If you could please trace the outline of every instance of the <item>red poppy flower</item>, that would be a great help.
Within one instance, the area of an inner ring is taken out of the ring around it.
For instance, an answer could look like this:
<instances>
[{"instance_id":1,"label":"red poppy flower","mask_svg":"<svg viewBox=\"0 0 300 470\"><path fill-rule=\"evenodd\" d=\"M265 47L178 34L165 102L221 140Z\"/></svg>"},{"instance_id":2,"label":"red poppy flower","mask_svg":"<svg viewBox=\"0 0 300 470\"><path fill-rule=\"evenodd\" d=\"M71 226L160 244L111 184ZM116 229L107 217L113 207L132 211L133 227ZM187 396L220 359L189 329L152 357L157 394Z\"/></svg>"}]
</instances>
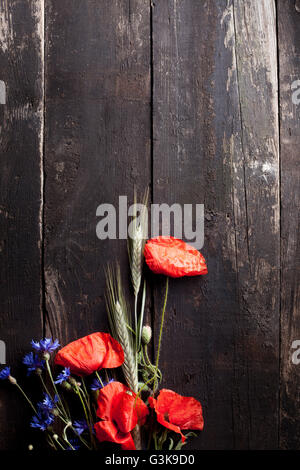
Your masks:
<instances>
[{"instance_id":1,"label":"red poppy flower","mask_svg":"<svg viewBox=\"0 0 300 470\"><path fill-rule=\"evenodd\" d=\"M136 395L132 392L123 384L119 382L112 382L100 390L98 397L98 403L97 416L104 421L97 422L94 426L97 438L100 442L107 441L116 443L121 445L122 449L127 450L135 450L135 446L131 434L131 432L138 423L143 425L149 412L147 407L141 399L136 399Z\"/></svg>"},{"instance_id":2,"label":"red poppy flower","mask_svg":"<svg viewBox=\"0 0 300 470\"><path fill-rule=\"evenodd\" d=\"M194 398L182 396L170 390L162 389L156 400L152 397L149 398L150 406L155 409L158 422L165 427L180 434L182 438L182 443L186 439L180 430L202 430L204 426L201 403Z\"/></svg>"},{"instance_id":3,"label":"red poppy flower","mask_svg":"<svg viewBox=\"0 0 300 470\"><path fill-rule=\"evenodd\" d=\"M107 333L96 332L70 343L60 350L55 357L55 364L70 368L71 372L80 376L85 375L89 375L98 370L104 368L113 368L121 366L124 361L124 353L120 344Z\"/></svg>"},{"instance_id":4,"label":"red poppy flower","mask_svg":"<svg viewBox=\"0 0 300 470\"><path fill-rule=\"evenodd\" d=\"M207 274L207 267L204 258L200 252L183 241L170 236L159 236L159 237L148 240L145 246L144 252L145 260L149 267L154 273L168 275L166 276L174 277L193 276Z\"/></svg>"}]
</instances>

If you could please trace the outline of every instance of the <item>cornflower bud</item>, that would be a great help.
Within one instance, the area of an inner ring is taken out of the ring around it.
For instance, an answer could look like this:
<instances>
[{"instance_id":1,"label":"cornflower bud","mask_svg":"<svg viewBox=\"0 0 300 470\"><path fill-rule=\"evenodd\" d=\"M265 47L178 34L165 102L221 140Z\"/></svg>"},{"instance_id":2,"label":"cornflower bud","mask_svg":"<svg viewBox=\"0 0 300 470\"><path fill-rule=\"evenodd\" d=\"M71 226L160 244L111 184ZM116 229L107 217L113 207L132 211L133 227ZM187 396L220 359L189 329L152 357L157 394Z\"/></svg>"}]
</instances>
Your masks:
<instances>
[{"instance_id":1,"label":"cornflower bud","mask_svg":"<svg viewBox=\"0 0 300 470\"><path fill-rule=\"evenodd\" d=\"M72 389L72 388L71 384L66 381L64 381L61 385L64 389L68 390Z\"/></svg>"},{"instance_id":2,"label":"cornflower bud","mask_svg":"<svg viewBox=\"0 0 300 470\"><path fill-rule=\"evenodd\" d=\"M8 379L11 384L16 385L17 384L17 380L13 377L9 375Z\"/></svg>"},{"instance_id":3,"label":"cornflower bud","mask_svg":"<svg viewBox=\"0 0 300 470\"><path fill-rule=\"evenodd\" d=\"M69 377L69 380L70 384L74 385L75 386L80 387L81 385L81 383L77 381L74 377Z\"/></svg>"}]
</instances>

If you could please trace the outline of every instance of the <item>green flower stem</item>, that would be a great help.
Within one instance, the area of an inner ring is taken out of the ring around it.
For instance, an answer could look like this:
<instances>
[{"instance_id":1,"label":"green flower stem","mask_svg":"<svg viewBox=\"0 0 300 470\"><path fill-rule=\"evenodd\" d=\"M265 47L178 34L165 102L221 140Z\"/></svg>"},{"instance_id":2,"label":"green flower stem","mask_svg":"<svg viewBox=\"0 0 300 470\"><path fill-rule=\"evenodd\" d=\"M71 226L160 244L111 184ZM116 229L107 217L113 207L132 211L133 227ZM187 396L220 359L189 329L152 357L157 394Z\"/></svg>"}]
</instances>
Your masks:
<instances>
[{"instance_id":1,"label":"green flower stem","mask_svg":"<svg viewBox=\"0 0 300 470\"><path fill-rule=\"evenodd\" d=\"M151 362L149 358L147 347L147 345L144 346L145 351L142 349L141 349L143 364L146 368L156 375L160 377L160 381L162 378L162 374L160 370L158 368L156 371L156 368ZM146 361L145 359L146 357Z\"/></svg>"},{"instance_id":2,"label":"green flower stem","mask_svg":"<svg viewBox=\"0 0 300 470\"><path fill-rule=\"evenodd\" d=\"M66 450L63 445L59 442L59 438L57 435L56 439L53 434L53 438L58 445L62 450Z\"/></svg>"},{"instance_id":3,"label":"green flower stem","mask_svg":"<svg viewBox=\"0 0 300 470\"><path fill-rule=\"evenodd\" d=\"M71 422L67 422L66 425L63 430L63 439L67 441L67 436L66 432L68 428L72 426L72 423Z\"/></svg>"},{"instance_id":4,"label":"green flower stem","mask_svg":"<svg viewBox=\"0 0 300 470\"><path fill-rule=\"evenodd\" d=\"M65 399L64 404L67 415L68 418L71 419L71 415L69 407L67 402Z\"/></svg>"},{"instance_id":5,"label":"green flower stem","mask_svg":"<svg viewBox=\"0 0 300 470\"><path fill-rule=\"evenodd\" d=\"M92 445L95 447L94 439L92 430L91 421L91 420L84 402L85 401L82 397L83 392L82 391L78 386L77 384L75 385L77 394L79 398L84 411L85 416L87 424L88 424L89 428L90 437Z\"/></svg>"},{"instance_id":6,"label":"green flower stem","mask_svg":"<svg viewBox=\"0 0 300 470\"><path fill-rule=\"evenodd\" d=\"M165 428L161 435L159 439L158 440L158 450L162 450L163 449L163 445L165 442L167 438L168 434L168 430L166 429Z\"/></svg>"},{"instance_id":7,"label":"green flower stem","mask_svg":"<svg viewBox=\"0 0 300 470\"><path fill-rule=\"evenodd\" d=\"M22 394L33 410L35 414L37 413L36 409L29 398L28 397L21 387L18 383L15 383L15 385Z\"/></svg>"},{"instance_id":8,"label":"green flower stem","mask_svg":"<svg viewBox=\"0 0 300 470\"><path fill-rule=\"evenodd\" d=\"M138 332L138 340L137 353L140 349L141 345L141 340L143 324L145 307L146 293L146 281L144 281L142 297L142 301L140 317L139 319L138 326L139 331Z\"/></svg>"},{"instance_id":9,"label":"green flower stem","mask_svg":"<svg viewBox=\"0 0 300 470\"><path fill-rule=\"evenodd\" d=\"M161 379L161 374L158 368L160 355L161 345L163 330L167 300L168 295L169 277L167 277L166 282L165 294L162 315L160 329L158 346L156 362L155 368L155 372L153 386L153 394L155 393L157 380L157 375L159 374ZM154 432L152 437L153 424L154 426L153 417L153 413L152 416L150 427L149 437L147 449L150 450L151 440L153 436L156 451L158 449L157 444L157 436L156 432Z\"/></svg>"},{"instance_id":10,"label":"green flower stem","mask_svg":"<svg viewBox=\"0 0 300 470\"><path fill-rule=\"evenodd\" d=\"M72 425L72 431L73 429L74 433L83 444L84 445L89 449L87 450L92 450L92 447L88 445L89 444L85 441L86 440L81 437L83 436L78 435Z\"/></svg>"},{"instance_id":11,"label":"green flower stem","mask_svg":"<svg viewBox=\"0 0 300 470\"><path fill-rule=\"evenodd\" d=\"M65 424L69 423L68 422L65 418L64 415L63 417L61 413L58 409L59 414L57 415L60 420L61 418L61 421Z\"/></svg>"},{"instance_id":12,"label":"green flower stem","mask_svg":"<svg viewBox=\"0 0 300 470\"><path fill-rule=\"evenodd\" d=\"M72 445L68 440L68 439L65 438L64 441L68 444L72 451L73 449L75 452L75 449Z\"/></svg>"},{"instance_id":13,"label":"green flower stem","mask_svg":"<svg viewBox=\"0 0 300 470\"><path fill-rule=\"evenodd\" d=\"M88 409L91 420L92 420L92 415L90 403L90 397L84 380L82 376L82 382L83 388L85 399Z\"/></svg>"},{"instance_id":14,"label":"green flower stem","mask_svg":"<svg viewBox=\"0 0 300 470\"><path fill-rule=\"evenodd\" d=\"M41 381L43 387L47 394L51 397L51 395L48 390L46 385L41 374L38 374L39 377Z\"/></svg>"},{"instance_id":15,"label":"green flower stem","mask_svg":"<svg viewBox=\"0 0 300 470\"><path fill-rule=\"evenodd\" d=\"M138 370L138 328L137 311L138 293L135 294L134 306L135 324L135 354L136 370Z\"/></svg>"},{"instance_id":16,"label":"green flower stem","mask_svg":"<svg viewBox=\"0 0 300 470\"><path fill-rule=\"evenodd\" d=\"M145 366L143 367L147 367L147 365L145 361L143 350L143 348L141 348L140 351L140 365Z\"/></svg>"},{"instance_id":17,"label":"green flower stem","mask_svg":"<svg viewBox=\"0 0 300 470\"><path fill-rule=\"evenodd\" d=\"M76 389L76 392L79 398L84 411L85 416L88 424L89 420L89 419L86 407L83 399L81 393L81 391L77 384L75 385Z\"/></svg>"},{"instance_id":18,"label":"green flower stem","mask_svg":"<svg viewBox=\"0 0 300 470\"><path fill-rule=\"evenodd\" d=\"M69 420L63 430L63 440L70 446L72 450L75 450L71 443L69 441L67 437L67 436L66 432L69 427L72 427L72 424Z\"/></svg>"},{"instance_id":19,"label":"green flower stem","mask_svg":"<svg viewBox=\"0 0 300 470\"><path fill-rule=\"evenodd\" d=\"M66 426L70 427L74 433L85 446L90 450L92 450L91 448L85 440L85 439L82 438L82 436L78 435L75 429L72 424L68 421L66 421L64 417L59 412L58 418L60 418Z\"/></svg>"},{"instance_id":20,"label":"green flower stem","mask_svg":"<svg viewBox=\"0 0 300 470\"><path fill-rule=\"evenodd\" d=\"M64 423L66 425L70 427L78 439L90 450L92 450L92 449L85 440L86 439L83 439L81 435L78 434L72 424L64 419L61 415L60 413L58 416Z\"/></svg>"},{"instance_id":21,"label":"green flower stem","mask_svg":"<svg viewBox=\"0 0 300 470\"><path fill-rule=\"evenodd\" d=\"M130 325L126 323L126 326L129 331L135 336L135 332L133 328L132 329Z\"/></svg>"},{"instance_id":22,"label":"green flower stem","mask_svg":"<svg viewBox=\"0 0 300 470\"><path fill-rule=\"evenodd\" d=\"M154 445L155 450L158 450L157 435L157 433L153 433Z\"/></svg>"},{"instance_id":23,"label":"green flower stem","mask_svg":"<svg viewBox=\"0 0 300 470\"><path fill-rule=\"evenodd\" d=\"M140 392L150 383L157 377L159 381L162 379L162 375L160 370L155 368L155 367L151 362L148 355L147 348L147 344L146 346L145 344L144 349L142 347L140 351L141 355L141 364L147 372L147 375L152 374L151 379L147 379L149 380L141 387Z\"/></svg>"},{"instance_id":24,"label":"green flower stem","mask_svg":"<svg viewBox=\"0 0 300 470\"><path fill-rule=\"evenodd\" d=\"M149 357L148 353L148 349L146 344L144 347L144 353L143 357L145 357L147 362L149 366L152 366L152 364Z\"/></svg>"},{"instance_id":25,"label":"green flower stem","mask_svg":"<svg viewBox=\"0 0 300 470\"><path fill-rule=\"evenodd\" d=\"M158 373L159 358L160 356L161 345L163 330L165 315L166 306L167 302L168 292L169 281L169 277L167 275L166 284L165 294L164 301L162 315L160 329L158 346L155 369L156 367L156 377ZM155 378L153 386L153 393L155 392L156 388L156 378Z\"/></svg>"},{"instance_id":26,"label":"green flower stem","mask_svg":"<svg viewBox=\"0 0 300 470\"><path fill-rule=\"evenodd\" d=\"M95 373L102 387L103 389L104 387L104 385L102 380L98 372L96 370Z\"/></svg>"},{"instance_id":27,"label":"green flower stem","mask_svg":"<svg viewBox=\"0 0 300 470\"><path fill-rule=\"evenodd\" d=\"M64 414L68 419L68 416L65 409L59 394L57 390L57 388L54 382L54 381L51 370L49 362L49 359L45 358L47 359L45 360L48 373L54 390L56 395L57 395L59 402L59 403Z\"/></svg>"},{"instance_id":28,"label":"green flower stem","mask_svg":"<svg viewBox=\"0 0 300 470\"><path fill-rule=\"evenodd\" d=\"M150 379L145 383L143 385L140 389L136 395L135 404L137 400L140 397L141 393L145 387L149 384L154 380L155 380L155 377L157 376L152 376L154 377L150 377L152 378Z\"/></svg>"},{"instance_id":29,"label":"green flower stem","mask_svg":"<svg viewBox=\"0 0 300 470\"><path fill-rule=\"evenodd\" d=\"M88 401L89 401L89 396L86 386L85 382L82 376L82 382L84 391Z\"/></svg>"},{"instance_id":30,"label":"green flower stem","mask_svg":"<svg viewBox=\"0 0 300 470\"><path fill-rule=\"evenodd\" d=\"M93 423L93 417L90 400L90 396L86 387L85 381L84 380L82 376L82 381L84 393L83 396L84 394L85 399L89 414L90 418L90 421L92 425Z\"/></svg>"},{"instance_id":31,"label":"green flower stem","mask_svg":"<svg viewBox=\"0 0 300 470\"><path fill-rule=\"evenodd\" d=\"M54 448L54 450L58 451L57 450L56 446L50 434L47 434L47 440L49 445Z\"/></svg>"}]
</instances>

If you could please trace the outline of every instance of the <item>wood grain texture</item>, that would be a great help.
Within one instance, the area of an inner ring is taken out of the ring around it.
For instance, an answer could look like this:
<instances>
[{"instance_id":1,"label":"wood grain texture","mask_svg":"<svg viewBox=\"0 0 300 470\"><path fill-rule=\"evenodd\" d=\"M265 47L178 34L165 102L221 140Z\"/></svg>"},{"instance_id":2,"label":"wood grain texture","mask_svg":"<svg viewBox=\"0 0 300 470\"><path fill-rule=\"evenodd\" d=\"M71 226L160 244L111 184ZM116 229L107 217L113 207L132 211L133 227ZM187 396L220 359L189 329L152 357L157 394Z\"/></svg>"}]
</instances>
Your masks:
<instances>
[{"instance_id":1,"label":"wood grain texture","mask_svg":"<svg viewBox=\"0 0 300 470\"><path fill-rule=\"evenodd\" d=\"M7 344L7 361L22 379L24 372L19 360L28 349L30 338L39 338L45 333L59 339L62 344L91 332L108 329L104 297L105 287L104 273L106 262L119 260L125 280L130 282L125 240L99 240L96 235L96 208L102 203L111 203L118 209L118 196L127 195L131 203L134 185L140 194L150 184L153 203L205 204L205 242L202 251L208 263L208 276L171 280L160 367L164 373L163 386L199 399L204 407L205 431L187 445L191 449L300 449L300 366L292 363L292 342L300 339L299 294L299 179L300 105L292 102L292 83L300 79L300 1L289 0L0 0L0 340ZM18 394L0 384L0 449L24 448L33 440L28 428L29 415ZM147 316L157 337L163 298L165 279L145 271L154 288L147 305ZM3 82L6 88L6 104L2 104Z\"/></svg>"},{"instance_id":2,"label":"wood grain texture","mask_svg":"<svg viewBox=\"0 0 300 470\"><path fill-rule=\"evenodd\" d=\"M25 372L20 364L22 356L30 347L30 340L40 338L42 333L41 290L41 226L40 221L42 202L41 189L42 183L43 99L43 19L42 2L37 0L10 1L0 0L0 78L6 85L6 104L0 105L0 151L1 155L0 188L0 336L6 345L7 355L6 362L11 365L14 374L19 374L21 381ZM29 444L28 422L29 412L16 389L0 386L0 449L22 448Z\"/></svg>"},{"instance_id":3,"label":"wood grain texture","mask_svg":"<svg viewBox=\"0 0 300 470\"><path fill-rule=\"evenodd\" d=\"M204 405L205 431L190 448L276 448L278 444L279 328L279 157L275 5L273 1L215 1L205 2L155 1L153 8L154 115L153 190L155 203L204 203L206 215L204 255L207 259L209 272L208 277L171 281L168 316L161 366L165 373L164 385L200 399ZM159 303L156 304L155 323L159 323Z\"/></svg>"},{"instance_id":4,"label":"wood grain texture","mask_svg":"<svg viewBox=\"0 0 300 470\"><path fill-rule=\"evenodd\" d=\"M52 335L61 339L62 344L91 332L108 329L104 295L105 288L104 273L107 262L120 261L127 274L126 240L99 240L96 236L96 226L100 219L96 217L97 205L104 203L113 203L117 210L119 195L126 195L132 199L134 184L140 192L151 182L150 143L150 17L148 1L128 1L64 0L60 1L46 0L46 77L45 168L45 272L47 327Z\"/></svg>"},{"instance_id":5,"label":"wood grain texture","mask_svg":"<svg viewBox=\"0 0 300 470\"><path fill-rule=\"evenodd\" d=\"M279 344L280 254L279 155L278 94L278 81L275 1L271 0L263 1L234 1L234 14L237 72L237 84L240 106L242 149L243 160L237 159L234 166L237 170L234 185L236 236L236 246L240 311L237 322L236 370L238 379L235 387L240 388L237 400L237 434L247 425L248 448L278 448ZM246 441L239 440L239 446L246 447ZM243 358L241 367L239 358ZM244 420L248 414L247 424Z\"/></svg>"},{"instance_id":6,"label":"wood grain texture","mask_svg":"<svg viewBox=\"0 0 300 470\"><path fill-rule=\"evenodd\" d=\"M292 91L292 85L295 81L300 79L300 9L296 2L281 0L278 3L278 35L280 78L280 104L281 166L281 277L282 281L281 300L281 397L280 447L284 449L300 449L300 411L299 406L300 396L299 392L300 382L300 366L292 363L292 354L296 351L292 349L292 343L300 339L300 293L299 289L300 281L299 270L300 266L299 217L300 198L299 193L300 182L299 161L300 126L300 103L294 104L292 98L293 93L300 89L299 85Z\"/></svg>"}]
</instances>

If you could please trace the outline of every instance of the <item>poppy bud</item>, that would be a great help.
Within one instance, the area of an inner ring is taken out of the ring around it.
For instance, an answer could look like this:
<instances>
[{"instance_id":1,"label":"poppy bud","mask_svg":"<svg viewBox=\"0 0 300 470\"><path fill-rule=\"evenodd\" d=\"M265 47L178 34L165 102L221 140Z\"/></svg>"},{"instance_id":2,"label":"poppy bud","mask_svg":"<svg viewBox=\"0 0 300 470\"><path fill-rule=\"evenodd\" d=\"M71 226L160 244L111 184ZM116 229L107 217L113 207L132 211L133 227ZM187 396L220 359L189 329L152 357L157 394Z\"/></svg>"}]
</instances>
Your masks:
<instances>
[{"instance_id":1,"label":"poppy bud","mask_svg":"<svg viewBox=\"0 0 300 470\"><path fill-rule=\"evenodd\" d=\"M148 325L144 326L143 325L142 332L142 340L145 345L148 345L150 343L152 336L152 330L150 326Z\"/></svg>"},{"instance_id":2,"label":"poppy bud","mask_svg":"<svg viewBox=\"0 0 300 470\"><path fill-rule=\"evenodd\" d=\"M29 445L28 448L29 451L32 451L33 449L33 445Z\"/></svg>"}]
</instances>

